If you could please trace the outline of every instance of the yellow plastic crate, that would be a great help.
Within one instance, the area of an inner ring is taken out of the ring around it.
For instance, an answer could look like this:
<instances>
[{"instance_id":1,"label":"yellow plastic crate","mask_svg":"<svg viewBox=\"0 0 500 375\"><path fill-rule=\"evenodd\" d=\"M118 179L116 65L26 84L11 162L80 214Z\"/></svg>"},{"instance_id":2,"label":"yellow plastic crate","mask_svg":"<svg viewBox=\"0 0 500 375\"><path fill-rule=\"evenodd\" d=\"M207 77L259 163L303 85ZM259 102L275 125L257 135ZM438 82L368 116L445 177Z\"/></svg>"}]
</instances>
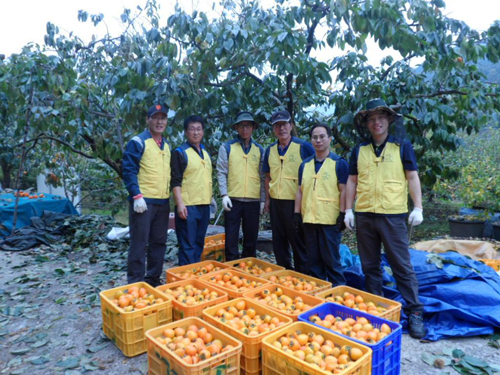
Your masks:
<instances>
[{"instance_id":1,"label":"yellow plastic crate","mask_svg":"<svg viewBox=\"0 0 500 375\"><path fill-rule=\"evenodd\" d=\"M273 346L272 343L285 334L292 333L299 330L303 333L313 332L322 335L326 340L330 340L337 346L348 345L354 348L358 348L363 352L363 356L353 365L338 374L343 375L371 375L372 349L325 330L316 327L307 323L300 322L296 322L291 325L282 328L266 336L262 341L262 370L263 375L298 375L302 374L315 375L332 375L332 372L319 369L306 362L295 357Z\"/></svg>"},{"instance_id":2,"label":"yellow plastic crate","mask_svg":"<svg viewBox=\"0 0 500 375\"><path fill-rule=\"evenodd\" d=\"M220 262L225 262L225 233L221 233L223 234L219 234L205 237L205 246L202 253L201 257L201 261L208 260L214 260ZM211 241L215 242L222 241L221 244L210 245Z\"/></svg>"},{"instance_id":3,"label":"yellow plastic crate","mask_svg":"<svg viewBox=\"0 0 500 375\"><path fill-rule=\"evenodd\" d=\"M301 292L307 294L311 295L315 295L320 292L331 288L333 283L294 271L290 270L280 270L260 276L262 278L268 280L272 283L284 285L278 280L274 280L273 276L279 279L280 276L288 276L292 278L298 278L302 279L306 281L312 281L316 282L317 286L315 289L308 291L298 290L291 286L283 285L290 288Z\"/></svg>"},{"instance_id":4,"label":"yellow plastic crate","mask_svg":"<svg viewBox=\"0 0 500 375\"><path fill-rule=\"evenodd\" d=\"M331 302L336 303L333 299L333 297L338 296L342 296L344 292L348 292L355 295L359 295L363 298L365 302L372 302L376 305L379 305L383 307L388 308L388 310L379 314L378 317L379 317L398 323L400 322L400 315L402 306L401 303L357 289L347 286L338 286L316 294L316 297L320 298L327 302ZM394 306L391 309L390 306Z\"/></svg>"},{"instance_id":5,"label":"yellow plastic crate","mask_svg":"<svg viewBox=\"0 0 500 375\"><path fill-rule=\"evenodd\" d=\"M148 347L148 359L149 375L163 375L167 374L186 375L240 375L240 356L242 348L242 343L229 335L206 322L196 317L192 317L149 330L146 334ZM165 329L169 328L173 329L178 328L186 329L193 324L206 327L208 332L216 339L221 340L224 345L233 345L234 348L193 365L189 365L165 346L159 343L155 338L160 336Z\"/></svg>"},{"instance_id":6,"label":"yellow plastic crate","mask_svg":"<svg viewBox=\"0 0 500 375\"><path fill-rule=\"evenodd\" d=\"M496 272L500 271L500 260L494 259L480 259L478 260L493 268Z\"/></svg>"},{"instance_id":7,"label":"yellow plastic crate","mask_svg":"<svg viewBox=\"0 0 500 375\"><path fill-rule=\"evenodd\" d=\"M262 333L256 336L250 336L243 333L222 322L215 317L216 312L220 309L224 309L231 306L235 306L241 300L245 301L247 308L253 308L258 315L269 315L272 317L277 317L281 322L285 322L287 326L292 323L292 319L291 319L247 298L239 298L214 306L203 311L203 319L211 324L228 333L242 342L243 346L241 356L241 369L248 373L261 372L261 351L262 347L261 343L263 338L272 333L274 331Z\"/></svg>"},{"instance_id":8,"label":"yellow plastic crate","mask_svg":"<svg viewBox=\"0 0 500 375\"><path fill-rule=\"evenodd\" d=\"M282 311L277 308L268 305L265 300L261 296L262 291L266 289L270 291L270 293L274 293L277 288L281 288L283 292L283 295L287 296L293 299L297 297L301 297L305 303L313 307L323 303L324 300L315 296L310 295L300 292L294 290L280 285L275 284L271 284L266 286L253 290L243 294L243 297L250 299L259 303L268 308L292 319L292 321L298 321L298 316L305 311L302 311L294 313L290 313Z\"/></svg>"},{"instance_id":9,"label":"yellow plastic crate","mask_svg":"<svg viewBox=\"0 0 500 375\"><path fill-rule=\"evenodd\" d=\"M202 317L202 313L205 308L225 302L228 300L228 294L214 287L210 284L196 279L187 279L189 280L184 280L159 286L156 289L164 293L168 289L175 289L178 287L184 287L188 285L191 285L198 289L207 289L211 292L216 291L219 295L219 297L212 300L199 303L195 305L189 306L172 298L173 321L175 321L189 317Z\"/></svg>"},{"instance_id":10,"label":"yellow plastic crate","mask_svg":"<svg viewBox=\"0 0 500 375\"><path fill-rule=\"evenodd\" d=\"M166 271L166 278L168 283L189 279L194 279L200 276L211 273L211 272L202 273L202 269L207 267L208 265L212 265L221 269L231 268L231 266L217 261L211 260L207 260L200 262L182 266L171 268ZM188 271L192 271L195 275L188 277L184 277L180 275ZM212 271L212 272L217 272L221 270Z\"/></svg>"},{"instance_id":11,"label":"yellow plastic crate","mask_svg":"<svg viewBox=\"0 0 500 375\"><path fill-rule=\"evenodd\" d=\"M253 257L249 257L247 258L243 258L227 262L225 264L229 265L240 272L247 273L259 277L263 275L268 273L285 269L285 268L269 262ZM263 271L267 268L271 268L271 271L258 274L253 273L245 271L238 266L242 262L251 261L255 264L253 265L259 266Z\"/></svg>"},{"instance_id":12,"label":"yellow plastic crate","mask_svg":"<svg viewBox=\"0 0 500 375\"><path fill-rule=\"evenodd\" d=\"M101 307L103 323L103 331L105 335L113 341L125 356L132 357L147 351L145 332L150 329L172 321L172 302L166 295L144 282L139 282L115 288L100 292ZM146 289L148 294L154 294L157 298L161 298L165 301L136 311L128 312L123 312L122 309L112 303L116 292L125 290L133 286Z\"/></svg>"},{"instance_id":13,"label":"yellow plastic crate","mask_svg":"<svg viewBox=\"0 0 500 375\"><path fill-rule=\"evenodd\" d=\"M226 269L218 272L205 275L198 278L201 282L202 281L206 282L220 290L228 293L229 299L233 299L243 297L243 294L247 292L252 289L240 291L228 288L224 286L219 285L216 281L212 280L219 274L229 273L233 276L237 276L241 278L244 278L250 281L255 281L262 284L257 286L257 288L270 284L268 281L254 276L231 269L231 270Z\"/></svg>"}]
</instances>

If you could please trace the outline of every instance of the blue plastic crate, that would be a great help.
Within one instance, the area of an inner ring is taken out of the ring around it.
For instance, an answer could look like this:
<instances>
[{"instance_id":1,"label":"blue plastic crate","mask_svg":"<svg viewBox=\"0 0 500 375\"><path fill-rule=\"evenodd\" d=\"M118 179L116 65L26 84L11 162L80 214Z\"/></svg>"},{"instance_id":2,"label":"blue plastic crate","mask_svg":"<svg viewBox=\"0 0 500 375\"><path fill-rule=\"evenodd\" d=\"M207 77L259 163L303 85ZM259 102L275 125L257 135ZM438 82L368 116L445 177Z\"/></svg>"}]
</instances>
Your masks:
<instances>
[{"instance_id":1,"label":"blue plastic crate","mask_svg":"<svg viewBox=\"0 0 500 375\"><path fill-rule=\"evenodd\" d=\"M400 374L401 368L401 344L402 328L400 324L360 311L330 302L326 302L309 310L304 313L299 315L298 320L326 330L349 339L372 349L372 375L396 375ZM391 334L376 344L371 344L357 340L354 338L343 335L309 321L310 316L317 315L322 319L329 314L343 318L341 319L364 317L376 328L380 328L385 322L392 330Z\"/></svg>"}]
</instances>

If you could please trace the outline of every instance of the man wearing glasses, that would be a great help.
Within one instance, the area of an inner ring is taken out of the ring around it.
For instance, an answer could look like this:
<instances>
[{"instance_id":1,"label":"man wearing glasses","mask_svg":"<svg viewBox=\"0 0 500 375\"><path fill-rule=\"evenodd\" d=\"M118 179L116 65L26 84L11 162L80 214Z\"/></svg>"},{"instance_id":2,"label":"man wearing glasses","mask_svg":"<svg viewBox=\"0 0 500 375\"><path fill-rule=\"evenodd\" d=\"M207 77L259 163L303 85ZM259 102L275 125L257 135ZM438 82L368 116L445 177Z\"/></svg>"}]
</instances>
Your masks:
<instances>
[{"instance_id":1,"label":"man wearing glasses","mask_svg":"<svg viewBox=\"0 0 500 375\"><path fill-rule=\"evenodd\" d=\"M148 129L131 139L128 143L122 160L123 178L129 194L129 211L130 245L128 253L127 270L127 277L128 283L145 281L154 287L160 285L160 279L166 247L167 232L169 216L170 174L170 148L163 136L167 123L167 108L159 104L148 109L146 120ZM146 253L147 255L147 271L146 268Z\"/></svg>"},{"instance_id":2,"label":"man wearing glasses","mask_svg":"<svg viewBox=\"0 0 500 375\"><path fill-rule=\"evenodd\" d=\"M180 247L179 252L179 265L185 265L199 262L204 246L204 240L209 221L210 213L209 207L212 197L212 163L209 155L201 143L204 133L204 121L200 116L192 115L185 119L184 128L187 141L173 151L171 164L172 172L172 188L176 205L175 218L176 232Z\"/></svg>"},{"instance_id":3,"label":"man wearing glasses","mask_svg":"<svg viewBox=\"0 0 500 375\"><path fill-rule=\"evenodd\" d=\"M348 177L348 164L344 159L330 151L332 136L331 129L325 124L315 124L311 130L311 139L316 154L304 160L299 169L299 185L296 196L294 221L297 227L303 222L305 238L307 245L307 260L311 276L332 282L334 286L346 284L340 259L339 249L341 238L341 231L346 228L344 222L345 200L345 187Z\"/></svg>"},{"instance_id":4,"label":"man wearing glasses","mask_svg":"<svg viewBox=\"0 0 500 375\"><path fill-rule=\"evenodd\" d=\"M252 134L259 126L250 112L240 112L237 116L233 128L239 133L234 139L225 143L220 147L217 162L217 176L225 214L225 231L226 235L225 250L226 261L234 260L239 258L238 245L240 224L242 224L243 238L243 245L242 258L255 257L259 226L259 213L263 214L265 195L263 176L260 172L264 153L263 147L252 139Z\"/></svg>"},{"instance_id":5,"label":"man wearing glasses","mask_svg":"<svg viewBox=\"0 0 500 375\"><path fill-rule=\"evenodd\" d=\"M295 204L295 198L298 186L298 173L299 167L303 160L314 154L311 144L292 136L292 126L290 114L285 110L274 112L271 118L272 127L278 141L270 145L266 150L263 166L263 171L266 175L265 179L266 197L265 210L270 212L274 253L278 264L288 269L292 269L291 258L289 246L292 246L295 270L308 275L307 259L302 226L295 229L293 221Z\"/></svg>"}]
</instances>

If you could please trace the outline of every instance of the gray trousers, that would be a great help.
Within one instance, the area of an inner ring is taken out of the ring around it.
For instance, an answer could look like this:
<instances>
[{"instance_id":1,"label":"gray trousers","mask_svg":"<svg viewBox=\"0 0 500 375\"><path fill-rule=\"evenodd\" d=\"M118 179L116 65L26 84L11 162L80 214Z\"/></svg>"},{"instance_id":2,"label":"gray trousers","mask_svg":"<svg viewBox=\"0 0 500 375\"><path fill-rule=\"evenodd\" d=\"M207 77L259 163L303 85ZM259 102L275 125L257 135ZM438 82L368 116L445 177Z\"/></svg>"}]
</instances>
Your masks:
<instances>
[{"instance_id":1,"label":"gray trousers","mask_svg":"<svg viewBox=\"0 0 500 375\"><path fill-rule=\"evenodd\" d=\"M130 202L129 210L130 246L128 251L127 272L127 277L128 283L132 283L144 281L155 287L160 285L160 278L163 268L164 258L166 250L166 245L170 207L168 202L164 205L159 205L147 204L147 210L142 213L136 213L133 209L133 202ZM147 271L146 268L146 257L147 259Z\"/></svg>"},{"instance_id":2,"label":"gray trousers","mask_svg":"<svg viewBox=\"0 0 500 375\"><path fill-rule=\"evenodd\" d=\"M391 267L398 289L406 303L405 312L423 311L423 306L420 302L418 296L418 282L410 258L407 227L406 226L405 217L375 216L358 214L356 217L356 229L358 245L358 249L362 267L365 278L365 286L368 292L376 295L383 296L382 288L383 284L383 272L381 266L381 244L384 243L384 250L388 261Z\"/></svg>"}]
</instances>

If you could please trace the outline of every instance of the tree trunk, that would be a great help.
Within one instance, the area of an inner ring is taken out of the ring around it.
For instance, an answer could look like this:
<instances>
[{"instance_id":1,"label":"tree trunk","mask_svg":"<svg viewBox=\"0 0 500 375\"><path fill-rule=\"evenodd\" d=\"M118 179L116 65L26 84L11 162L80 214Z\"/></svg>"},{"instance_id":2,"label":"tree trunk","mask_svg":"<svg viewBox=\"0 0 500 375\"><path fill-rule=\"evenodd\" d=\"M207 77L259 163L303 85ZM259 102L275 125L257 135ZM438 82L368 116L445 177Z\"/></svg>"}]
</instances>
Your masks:
<instances>
[{"instance_id":1,"label":"tree trunk","mask_svg":"<svg viewBox=\"0 0 500 375\"><path fill-rule=\"evenodd\" d=\"M11 171L13 167L13 166L7 163L7 162L3 160L1 161L0 162L0 166L2 170L3 176L3 178L1 182L2 183L2 187L3 189L10 188L11 186Z\"/></svg>"}]
</instances>

